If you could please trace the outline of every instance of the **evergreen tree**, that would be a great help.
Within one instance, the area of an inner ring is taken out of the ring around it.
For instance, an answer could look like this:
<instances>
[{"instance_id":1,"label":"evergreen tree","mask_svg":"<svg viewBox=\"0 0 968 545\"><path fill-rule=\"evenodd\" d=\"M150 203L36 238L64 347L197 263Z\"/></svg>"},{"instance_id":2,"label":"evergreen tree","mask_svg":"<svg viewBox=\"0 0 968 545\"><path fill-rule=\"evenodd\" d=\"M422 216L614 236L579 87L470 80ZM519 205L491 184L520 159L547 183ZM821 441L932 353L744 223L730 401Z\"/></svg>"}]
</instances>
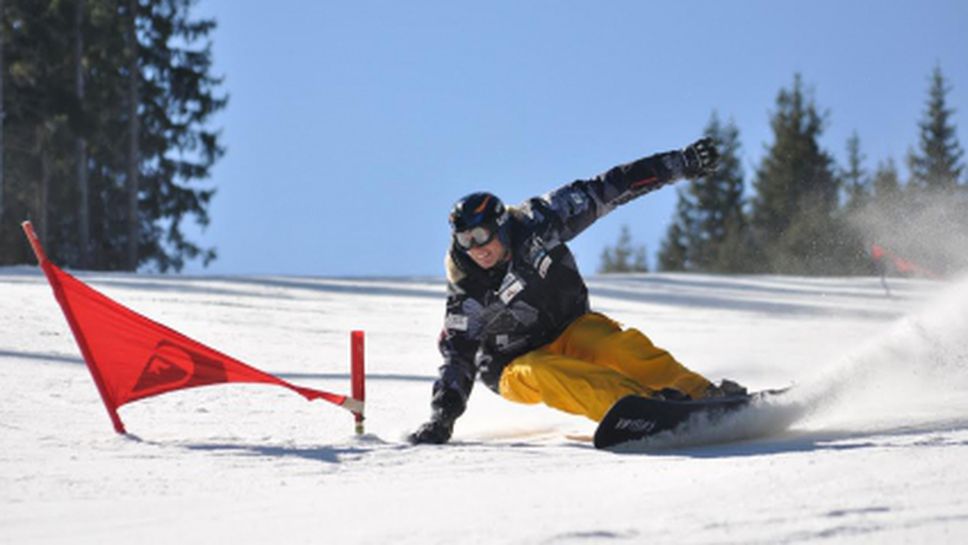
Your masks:
<instances>
[{"instance_id":1,"label":"evergreen tree","mask_svg":"<svg viewBox=\"0 0 968 545\"><path fill-rule=\"evenodd\" d=\"M939 66L935 68L932 74L927 103L923 118L919 123L919 142L918 149L909 153L908 162L911 175L910 185L913 189L932 192L949 192L955 188L964 169L961 159L964 153L957 139L956 128L952 119L954 110L947 105L947 94L950 89Z\"/></svg>"},{"instance_id":2,"label":"evergreen tree","mask_svg":"<svg viewBox=\"0 0 968 545\"><path fill-rule=\"evenodd\" d=\"M26 262L28 249L23 242L17 223L24 218L32 218L39 236L46 240L61 241L60 217L52 212L57 202L73 197L65 188L52 183L60 178L64 162L60 148L63 143L63 135L70 112L76 108L76 102L67 91L70 79L63 69L70 66L70 50L61 33L68 23L69 7L60 2L22 0L17 2L6 0L2 14L4 62L7 71L4 75L4 148L5 213L0 231L0 263Z\"/></svg>"},{"instance_id":3,"label":"evergreen tree","mask_svg":"<svg viewBox=\"0 0 968 545\"><path fill-rule=\"evenodd\" d=\"M684 271L689 270L688 256L691 241L689 235L693 230L692 226L693 220L691 210L691 204L683 189L679 189L678 196L676 214L673 220L669 225L666 235L661 244L658 254L658 269L664 271Z\"/></svg>"},{"instance_id":4,"label":"evergreen tree","mask_svg":"<svg viewBox=\"0 0 968 545\"><path fill-rule=\"evenodd\" d=\"M0 226L3 225L4 210L5 206L4 202L5 186L4 152L5 114L3 108L5 102L3 98L6 66L4 51L4 45L6 41L7 31L3 23L5 10L4 0L0 0Z\"/></svg>"},{"instance_id":5,"label":"evergreen tree","mask_svg":"<svg viewBox=\"0 0 968 545\"><path fill-rule=\"evenodd\" d=\"M65 265L101 269L181 269L186 259L201 258L205 263L214 258L214 250L201 248L183 236L182 222L190 216L203 225L208 222L207 208L214 190L196 187L223 152L218 133L207 128L213 114L225 106L226 98L218 95L219 79L211 76L211 43L206 39L216 23L189 17L194 0L5 0L0 15L0 34L4 64L3 189L5 214L0 219L0 264L32 261L17 224L22 218L32 219L52 258Z\"/></svg>"},{"instance_id":6,"label":"evergreen tree","mask_svg":"<svg viewBox=\"0 0 968 545\"><path fill-rule=\"evenodd\" d=\"M859 135L855 131L847 141L847 165L841 175L845 185L846 195L846 208L848 212L859 209L867 203L871 196L871 183L863 164L866 157L861 151Z\"/></svg>"},{"instance_id":7,"label":"evergreen tree","mask_svg":"<svg viewBox=\"0 0 968 545\"><path fill-rule=\"evenodd\" d=\"M890 158L879 163L871 181L872 198L875 205L895 205L902 191L899 175L893 159Z\"/></svg>"},{"instance_id":8,"label":"evergreen tree","mask_svg":"<svg viewBox=\"0 0 968 545\"><path fill-rule=\"evenodd\" d=\"M614 247L607 247L602 251L599 273L648 272L646 250L644 246L635 247L632 243L632 238L627 225L622 225L618 241Z\"/></svg>"},{"instance_id":9,"label":"evergreen tree","mask_svg":"<svg viewBox=\"0 0 968 545\"><path fill-rule=\"evenodd\" d=\"M195 0L153 0L145 6L144 21L153 31L143 33L145 43L141 44L141 71L152 76L141 80L141 110L142 121L140 145L141 220L140 262L151 262L160 270L181 269L186 259L200 258L206 264L217 256L214 250L202 248L184 237L180 225L186 216L192 216L201 226L209 225L208 206L215 189L198 189L191 185L207 178L213 165L224 153L219 133L207 127L210 117L227 105L227 97L216 94L223 80L211 75L211 41L202 41L217 26L214 20L192 20L187 16Z\"/></svg>"},{"instance_id":10,"label":"evergreen tree","mask_svg":"<svg viewBox=\"0 0 968 545\"><path fill-rule=\"evenodd\" d=\"M73 129L75 144L75 171L77 187L77 248L78 252L77 267L88 268L90 264L90 188L88 170L87 133L76 125ZM74 0L73 35L74 98L79 106L85 102L87 77L84 54L86 7L86 0ZM74 115L75 125L80 123L79 116Z\"/></svg>"},{"instance_id":11,"label":"evergreen tree","mask_svg":"<svg viewBox=\"0 0 968 545\"><path fill-rule=\"evenodd\" d=\"M738 273L745 273L754 272L756 267L754 242L747 218L745 214L728 219L725 225L726 235L722 242L717 248L717 260L713 272Z\"/></svg>"},{"instance_id":12,"label":"evergreen tree","mask_svg":"<svg viewBox=\"0 0 968 545\"><path fill-rule=\"evenodd\" d=\"M744 252L736 253L742 246L731 242L746 237L746 220L743 210L743 196L744 175L739 156L740 143L738 129L732 121L724 125L714 111L704 131L705 135L715 140L721 153L720 162L716 171L702 178L690 181L678 194L676 217L670 227L659 257L663 270L681 270L727 272L738 272L746 269Z\"/></svg>"},{"instance_id":13,"label":"evergreen tree","mask_svg":"<svg viewBox=\"0 0 968 545\"><path fill-rule=\"evenodd\" d=\"M932 72L927 103L922 120L918 123L919 137L917 149L908 154L910 177L905 198L904 215L912 235L907 236L906 255L938 274L952 273L968 267L968 186L958 183L965 170L962 160L964 153L959 142L953 118L955 111L947 105L947 94L951 89L938 65Z\"/></svg>"},{"instance_id":14,"label":"evergreen tree","mask_svg":"<svg viewBox=\"0 0 968 545\"><path fill-rule=\"evenodd\" d=\"M853 251L844 223L836 218L840 183L834 171L834 160L818 143L824 129L824 121L811 98L804 93L801 77L797 73L791 89L780 89L771 121L774 139L756 173L753 185L756 191L752 209L752 219L757 247L758 267L761 271L794 274L826 274L842 272L842 256Z\"/></svg>"},{"instance_id":15,"label":"evergreen tree","mask_svg":"<svg viewBox=\"0 0 968 545\"><path fill-rule=\"evenodd\" d=\"M847 164L840 172L840 177L844 190L844 206L833 213L831 219L831 228L839 235L832 241L836 262L829 272L844 274L868 274L872 271L868 253L870 242L862 230L858 228L857 215L870 205L872 197L871 179L864 166L865 156L861 150L860 138L855 130L847 141Z\"/></svg>"},{"instance_id":16,"label":"evergreen tree","mask_svg":"<svg viewBox=\"0 0 968 545\"><path fill-rule=\"evenodd\" d=\"M910 209L910 205L906 203L906 197L902 189L898 172L893 160L880 161L871 179L871 195L867 204L852 213L854 222L867 237L866 246L873 244L887 246L902 255L908 255L910 249L907 241L912 230L909 214L905 214L905 209Z\"/></svg>"}]
</instances>

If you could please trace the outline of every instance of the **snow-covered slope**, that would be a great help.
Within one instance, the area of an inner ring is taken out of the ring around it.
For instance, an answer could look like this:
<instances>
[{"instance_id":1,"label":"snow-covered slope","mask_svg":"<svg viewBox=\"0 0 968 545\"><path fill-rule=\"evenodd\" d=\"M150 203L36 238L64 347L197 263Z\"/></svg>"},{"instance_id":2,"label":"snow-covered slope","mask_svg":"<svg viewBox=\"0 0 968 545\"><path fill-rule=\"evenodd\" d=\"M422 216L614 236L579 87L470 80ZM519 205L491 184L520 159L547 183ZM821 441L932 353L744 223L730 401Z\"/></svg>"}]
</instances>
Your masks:
<instances>
[{"instance_id":1,"label":"snow-covered slope","mask_svg":"<svg viewBox=\"0 0 968 545\"><path fill-rule=\"evenodd\" d=\"M797 384L790 430L755 440L708 446L682 439L622 453L597 451L573 436L590 435L594 423L539 407L512 405L479 386L457 428L452 445L412 448L401 439L428 415L429 391L439 359L435 345L443 310L443 285L439 279L328 279L285 277L192 278L114 274L83 274L79 277L124 304L253 365L305 386L347 392L350 329L366 329L368 365L368 436L355 438L350 414L322 402L309 403L286 389L255 385L225 385L172 393L121 408L130 436L116 436L48 286L36 268L0 268L0 543L341 543L585 543L965 542L968 530L968 282L892 281L893 298L887 298L877 279L822 279L664 275L598 277L590 280L593 307L643 331L689 366L713 378L731 377L755 389Z\"/></svg>"}]
</instances>

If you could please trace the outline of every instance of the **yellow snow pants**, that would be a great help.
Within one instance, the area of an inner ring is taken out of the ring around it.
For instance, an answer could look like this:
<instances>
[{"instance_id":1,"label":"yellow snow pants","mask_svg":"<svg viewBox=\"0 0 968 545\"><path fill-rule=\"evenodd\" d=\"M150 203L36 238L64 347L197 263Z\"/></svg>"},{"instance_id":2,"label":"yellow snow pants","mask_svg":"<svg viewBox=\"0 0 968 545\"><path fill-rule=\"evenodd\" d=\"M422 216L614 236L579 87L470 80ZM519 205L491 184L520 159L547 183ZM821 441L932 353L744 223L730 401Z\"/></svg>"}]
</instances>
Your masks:
<instances>
[{"instance_id":1,"label":"yellow snow pants","mask_svg":"<svg viewBox=\"0 0 968 545\"><path fill-rule=\"evenodd\" d=\"M602 314L588 313L576 320L553 342L516 358L504 369L500 381L501 396L515 402L530 404L542 402L551 407L573 414L583 415L597 422L618 399L630 394L648 396L665 388L673 388L697 399L703 397L711 383L704 377L691 371L677 361L666 351L655 346L643 333L633 328L623 330L619 324Z\"/></svg>"}]
</instances>

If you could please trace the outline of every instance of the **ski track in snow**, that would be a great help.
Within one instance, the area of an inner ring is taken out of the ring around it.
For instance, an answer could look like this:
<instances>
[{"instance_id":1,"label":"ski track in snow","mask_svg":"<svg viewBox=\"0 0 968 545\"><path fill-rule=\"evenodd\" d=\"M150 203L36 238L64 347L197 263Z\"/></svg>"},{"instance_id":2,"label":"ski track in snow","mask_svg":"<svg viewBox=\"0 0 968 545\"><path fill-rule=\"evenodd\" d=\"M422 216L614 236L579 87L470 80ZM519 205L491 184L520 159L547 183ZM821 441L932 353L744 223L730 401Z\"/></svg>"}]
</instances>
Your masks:
<instances>
[{"instance_id":1,"label":"ski track in snow","mask_svg":"<svg viewBox=\"0 0 968 545\"><path fill-rule=\"evenodd\" d=\"M792 391L753 410L738 412L714 428L702 424L611 452L595 451L588 441L594 423L542 407L509 404L479 384L449 446L411 447L402 438L427 417L430 389L439 360L435 344L443 310L444 287L438 278L336 279L280 277L186 277L83 273L78 277L131 308L244 361L299 384L340 392L348 391L349 330L367 330L368 435L355 438L349 414L324 402L308 403L284 389L258 385L224 385L178 392L128 405L120 410L131 436L115 435L65 322L41 274L33 267L0 268L0 543L198 543L229 539L240 542L467 543L675 543L962 542L968 537L968 283L892 280L893 298L886 298L877 279L750 277L649 274L590 278L593 307L642 330L688 365L714 379L733 378L754 389L795 385Z\"/></svg>"}]
</instances>

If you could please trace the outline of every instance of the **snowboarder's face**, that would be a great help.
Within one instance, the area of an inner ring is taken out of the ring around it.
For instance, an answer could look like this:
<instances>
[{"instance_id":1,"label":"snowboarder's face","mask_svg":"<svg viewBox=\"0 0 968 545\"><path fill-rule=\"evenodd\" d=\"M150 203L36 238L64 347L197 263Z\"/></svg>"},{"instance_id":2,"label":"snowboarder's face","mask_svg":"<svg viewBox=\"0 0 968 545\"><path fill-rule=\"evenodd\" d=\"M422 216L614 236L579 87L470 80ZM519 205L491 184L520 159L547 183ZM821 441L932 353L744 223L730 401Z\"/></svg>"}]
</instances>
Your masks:
<instances>
[{"instance_id":1,"label":"snowboarder's face","mask_svg":"<svg viewBox=\"0 0 968 545\"><path fill-rule=\"evenodd\" d=\"M495 236L489 243L465 250L474 262L481 268L486 270L491 268L503 261L506 255L507 251L501 242L499 237Z\"/></svg>"}]
</instances>

